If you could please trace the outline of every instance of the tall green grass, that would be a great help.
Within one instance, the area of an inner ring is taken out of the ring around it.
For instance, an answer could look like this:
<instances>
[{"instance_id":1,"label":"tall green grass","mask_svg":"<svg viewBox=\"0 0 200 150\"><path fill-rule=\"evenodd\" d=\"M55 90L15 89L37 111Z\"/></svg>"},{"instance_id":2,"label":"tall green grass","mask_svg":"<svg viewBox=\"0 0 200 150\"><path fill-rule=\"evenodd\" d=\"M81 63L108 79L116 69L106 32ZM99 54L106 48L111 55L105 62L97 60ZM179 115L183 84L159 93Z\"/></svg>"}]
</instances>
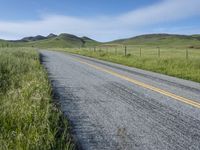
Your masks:
<instances>
[{"instance_id":1,"label":"tall green grass","mask_svg":"<svg viewBox=\"0 0 200 150\"><path fill-rule=\"evenodd\" d=\"M31 49L26 49L17 48L13 49L0 49L0 149L4 150L9 149L14 149L18 150L25 149L65 149L69 150L74 148L69 135L69 130L68 123L53 103L51 97L51 89L50 85L48 81L47 75L44 70L40 63L39 58L39 54L35 50Z\"/></svg>"},{"instance_id":2,"label":"tall green grass","mask_svg":"<svg viewBox=\"0 0 200 150\"><path fill-rule=\"evenodd\" d=\"M124 56L124 51L119 51L119 49L117 55L113 48L113 50L107 49L109 50L100 51L96 50L96 51L92 50L82 49L60 49L60 50L69 52L86 56L97 58L103 60L109 61L129 66L151 71L169 75L181 78L198 82L200 82L200 51L196 50L193 54L194 55L189 55L189 59L186 59L184 54L185 50L177 54L172 51L168 50L169 51L165 50L165 54L164 54L159 57L158 58L157 54L151 55L146 52L149 50L143 51L143 54L140 58L140 55L135 55L135 51L129 51L127 52L127 56ZM155 50L151 50L152 53Z\"/></svg>"}]
</instances>

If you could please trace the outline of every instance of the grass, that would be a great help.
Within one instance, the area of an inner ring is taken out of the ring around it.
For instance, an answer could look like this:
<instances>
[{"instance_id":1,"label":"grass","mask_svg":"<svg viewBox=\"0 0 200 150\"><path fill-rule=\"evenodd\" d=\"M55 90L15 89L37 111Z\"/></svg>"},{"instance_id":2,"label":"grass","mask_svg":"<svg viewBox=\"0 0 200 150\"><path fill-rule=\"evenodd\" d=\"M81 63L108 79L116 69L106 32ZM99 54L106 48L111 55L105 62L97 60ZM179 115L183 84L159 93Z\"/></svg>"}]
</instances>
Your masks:
<instances>
[{"instance_id":1,"label":"grass","mask_svg":"<svg viewBox=\"0 0 200 150\"><path fill-rule=\"evenodd\" d=\"M93 49L59 49L69 52L82 55L100 59L129 66L160 73L193 81L200 82L200 50L196 49L189 49L188 52L188 59L186 59L186 50L169 48L161 48L160 51L160 58L158 55L158 50L155 48L149 48L143 47L142 50L142 54L140 58L140 50L137 48L132 49L128 48L127 51L127 56L124 55L124 50L118 48L117 52L116 53L116 49L111 47L106 47L108 48L97 48L95 52Z\"/></svg>"},{"instance_id":2,"label":"grass","mask_svg":"<svg viewBox=\"0 0 200 150\"><path fill-rule=\"evenodd\" d=\"M47 75L44 70L40 63L39 58L39 54L35 50L31 49L14 48L10 49L2 48L0 50L0 120L0 149L6 150L7 149L14 149L18 150L25 149L64 149L68 150L73 149L73 145L69 133L69 128L68 123L61 113L57 108L52 101L51 96L51 89L50 85L48 81Z\"/></svg>"}]
</instances>

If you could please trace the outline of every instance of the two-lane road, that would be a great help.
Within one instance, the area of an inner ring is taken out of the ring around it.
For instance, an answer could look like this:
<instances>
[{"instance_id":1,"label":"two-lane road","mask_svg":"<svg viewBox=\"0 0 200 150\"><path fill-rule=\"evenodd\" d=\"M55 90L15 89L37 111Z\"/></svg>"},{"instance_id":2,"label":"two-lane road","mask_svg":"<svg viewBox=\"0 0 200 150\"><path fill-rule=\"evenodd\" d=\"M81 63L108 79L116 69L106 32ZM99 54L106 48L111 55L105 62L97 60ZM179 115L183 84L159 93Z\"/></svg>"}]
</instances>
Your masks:
<instances>
[{"instance_id":1,"label":"two-lane road","mask_svg":"<svg viewBox=\"0 0 200 150\"><path fill-rule=\"evenodd\" d=\"M47 51L41 51L42 61L48 72L56 97L60 103L62 111L64 112L72 124L72 133L78 142L80 149L89 150L100 150L104 149L113 150L144 150L149 149L156 150L181 150L185 149L200 150L200 84L193 82L180 79L124 66L81 56L57 52Z\"/></svg>"}]
</instances>

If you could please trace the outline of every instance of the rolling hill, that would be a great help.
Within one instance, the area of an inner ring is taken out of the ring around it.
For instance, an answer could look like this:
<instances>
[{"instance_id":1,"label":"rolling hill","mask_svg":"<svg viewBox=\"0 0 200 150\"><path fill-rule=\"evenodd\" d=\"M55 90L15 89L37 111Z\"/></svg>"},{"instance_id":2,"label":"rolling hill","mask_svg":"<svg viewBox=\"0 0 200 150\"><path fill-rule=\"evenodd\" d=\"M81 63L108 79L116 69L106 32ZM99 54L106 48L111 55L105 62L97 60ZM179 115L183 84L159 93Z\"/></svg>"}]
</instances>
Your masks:
<instances>
[{"instance_id":1,"label":"rolling hill","mask_svg":"<svg viewBox=\"0 0 200 150\"><path fill-rule=\"evenodd\" d=\"M173 47L175 46L180 47L178 46L196 47L200 48L200 35L190 35L192 36L187 35L183 35L165 34L148 34L146 35L142 35L130 38L117 40L106 43L109 44L116 44L131 45L135 45L152 46L167 46L165 47L173 46Z\"/></svg>"},{"instance_id":2,"label":"rolling hill","mask_svg":"<svg viewBox=\"0 0 200 150\"><path fill-rule=\"evenodd\" d=\"M7 47L5 46L14 47L22 47L20 46L27 47L49 48L63 48L67 47L68 48L83 47L106 46L111 45L109 46L124 45L147 46L152 46L173 47L183 47L196 48L200 49L200 36L199 34L193 35L186 35L164 34L152 34L142 35L130 38L117 40L103 43L99 42L87 37L80 37L70 34L63 33L59 35L56 35L51 33L47 36L38 35L33 37L26 37L20 40L14 41L12 41L0 40L0 47Z\"/></svg>"},{"instance_id":3,"label":"rolling hill","mask_svg":"<svg viewBox=\"0 0 200 150\"><path fill-rule=\"evenodd\" d=\"M41 40L48 39L48 37L40 36L42 35L38 35L34 37L26 37L20 40L20 41L25 42L36 41Z\"/></svg>"},{"instance_id":4,"label":"rolling hill","mask_svg":"<svg viewBox=\"0 0 200 150\"><path fill-rule=\"evenodd\" d=\"M63 33L59 35L51 34L50 33L47 37L39 35L32 37L26 37L20 40L12 41L3 41L5 40L0 41L0 45L3 45L3 43L8 43L8 45L14 47L14 46L19 47L31 47L48 48L62 48L66 47L70 48L79 47L87 47L99 45L101 43L86 37L78 37L74 35L70 34Z\"/></svg>"}]
</instances>

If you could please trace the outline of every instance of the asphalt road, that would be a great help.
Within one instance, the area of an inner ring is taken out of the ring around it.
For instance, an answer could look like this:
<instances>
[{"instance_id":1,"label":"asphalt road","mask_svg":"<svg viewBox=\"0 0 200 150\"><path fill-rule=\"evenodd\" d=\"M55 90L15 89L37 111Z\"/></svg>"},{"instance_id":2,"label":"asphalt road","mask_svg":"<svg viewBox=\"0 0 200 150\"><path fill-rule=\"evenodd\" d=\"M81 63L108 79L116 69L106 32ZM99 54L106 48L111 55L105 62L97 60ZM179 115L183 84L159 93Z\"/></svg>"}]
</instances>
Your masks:
<instances>
[{"instance_id":1,"label":"asphalt road","mask_svg":"<svg viewBox=\"0 0 200 150\"><path fill-rule=\"evenodd\" d=\"M80 149L89 150L167 150L200 150L200 84L172 77L115 64L86 57L58 52L45 51L41 51L42 61L48 72L56 96L55 97L60 104L62 110L69 119L72 125L72 134L76 139Z\"/></svg>"}]
</instances>

